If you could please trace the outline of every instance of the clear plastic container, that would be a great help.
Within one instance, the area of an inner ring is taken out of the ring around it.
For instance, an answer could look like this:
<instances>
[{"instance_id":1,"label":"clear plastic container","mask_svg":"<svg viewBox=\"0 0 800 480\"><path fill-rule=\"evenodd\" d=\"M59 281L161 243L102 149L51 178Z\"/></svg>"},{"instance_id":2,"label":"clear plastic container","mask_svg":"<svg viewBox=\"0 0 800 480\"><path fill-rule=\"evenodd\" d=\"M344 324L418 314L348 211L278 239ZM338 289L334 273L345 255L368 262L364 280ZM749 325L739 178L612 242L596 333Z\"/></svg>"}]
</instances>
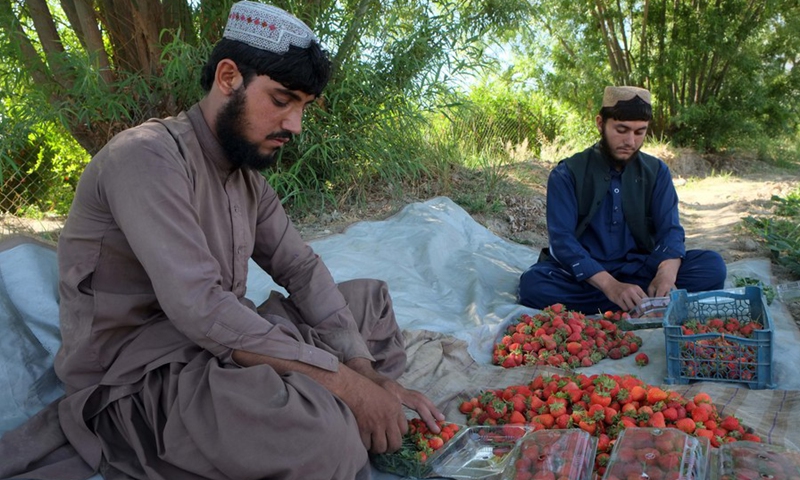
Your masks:
<instances>
[{"instance_id":1,"label":"clear plastic container","mask_svg":"<svg viewBox=\"0 0 800 480\"><path fill-rule=\"evenodd\" d=\"M519 440L532 430L531 427L516 425L505 425L501 426L474 426L462 428L456 436L422 462L403 457L399 453L378 455L372 458L372 463L378 470L399 475L406 478L447 478L459 480L500 480L511 458L513 451Z\"/></svg>"},{"instance_id":2,"label":"clear plastic container","mask_svg":"<svg viewBox=\"0 0 800 480\"><path fill-rule=\"evenodd\" d=\"M776 285L777 294L782 302L786 303L787 302L800 301L800 281L787 283Z\"/></svg>"},{"instance_id":3,"label":"clear plastic container","mask_svg":"<svg viewBox=\"0 0 800 480\"><path fill-rule=\"evenodd\" d=\"M616 442L603 478L607 480L612 479L643 478L679 478L685 480L704 480L709 472L709 458L710 443L706 437L693 437L675 428L641 428L631 427L622 431Z\"/></svg>"},{"instance_id":4,"label":"clear plastic container","mask_svg":"<svg viewBox=\"0 0 800 480\"><path fill-rule=\"evenodd\" d=\"M526 435L519 443L513 454L512 459L504 476L504 480L511 480L517 478L567 478L571 480L591 480L593 473L594 460L596 451L596 439L581 429L550 429L532 432Z\"/></svg>"},{"instance_id":5,"label":"clear plastic container","mask_svg":"<svg viewBox=\"0 0 800 480\"><path fill-rule=\"evenodd\" d=\"M630 318L621 323L620 327L624 330L633 330L649 328L659 328L663 326L663 320L667 310L670 301L670 297L649 297L644 299L638 306L629 312Z\"/></svg>"},{"instance_id":6,"label":"clear plastic container","mask_svg":"<svg viewBox=\"0 0 800 480\"><path fill-rule=\"evenodd\" d=\"M743 478L768 479L795 479L800 478L800 452L779 446L747 441L737 441L720 446L718 453L718 472L717 479L722 480L733 480Z\"/></svg>"},{"instance_id":7,"label":"clear plastic container","mask_svg":"<svg viewBox=\"0 0 800 480\"><path fill-rule=\"evenodd\" d=\"M533 429L529 427L518 425L504 425L502 426L474 426L466 428L460 435L450 441L434 456L426 462L432 471L428 478L444 477L454 479L465 479L500 480L512 457L512 453L518 442Z\"/></svg>"}]
</instances>

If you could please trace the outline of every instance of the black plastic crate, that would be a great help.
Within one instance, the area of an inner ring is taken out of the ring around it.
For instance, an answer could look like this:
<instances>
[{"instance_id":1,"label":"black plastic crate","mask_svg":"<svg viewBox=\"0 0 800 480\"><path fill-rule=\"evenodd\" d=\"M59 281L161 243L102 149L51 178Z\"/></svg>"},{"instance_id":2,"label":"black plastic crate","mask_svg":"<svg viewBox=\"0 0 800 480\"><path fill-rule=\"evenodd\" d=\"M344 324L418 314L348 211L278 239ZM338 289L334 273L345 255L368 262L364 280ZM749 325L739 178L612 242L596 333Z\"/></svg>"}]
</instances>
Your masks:
<instances>
[{"instance_id":1,"label":"black plastic crate","mask_svg":"<svg viewBox=\"0 0 800 480\"><path fill-rule=\"evenodd\" d=\"M772 369L773 361L774 326L760 286L749 286L728 291L722 290L690 294L683 290L673 290L664 320L664 328L668 371L664 381L668 384L685 384L691 381L715 381L745 384L754 389L775 388ZM738 322L741 326L754 321L761 329L753 329L748 337L739 330L726 330L722 333L702 330L718 326L720 321L734 325ZM688 333L683 327L700 330L700 333Z\"/></svg>"}]
</instances>

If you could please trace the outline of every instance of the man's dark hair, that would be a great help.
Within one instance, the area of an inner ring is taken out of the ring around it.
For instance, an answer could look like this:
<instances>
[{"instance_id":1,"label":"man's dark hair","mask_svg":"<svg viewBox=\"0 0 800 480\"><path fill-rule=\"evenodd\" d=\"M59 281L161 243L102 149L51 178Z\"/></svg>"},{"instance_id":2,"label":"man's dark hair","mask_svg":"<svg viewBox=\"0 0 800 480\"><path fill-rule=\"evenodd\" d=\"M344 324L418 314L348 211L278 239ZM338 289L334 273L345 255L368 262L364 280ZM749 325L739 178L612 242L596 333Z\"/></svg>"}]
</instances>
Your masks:
<instances>
[{"instance_id":1,"label":"man's dark hair","mask_svg":"<svg viewBox=\"0 0 800 480\"><path fill-rule=\"evenodd\" d=\"M614 107L605 107L601 108L600 112L603 122L609 119L620 121L650 121L652 118L652 106L637 95L633 99L618 101Z\"/></svg>"},{"instance_id":2,"label":"man's dark hair","mask_svg":"<svg viewBox=\"0 0 800 480\"><path fill-rule=\"evenodd\" d=\"M225 58L232 60L242 74L245 88L255 75L266 75L291 90L298 90L318 97L330 79L331 67L327 52L314 40L306 49L291 45L286 53L279 54L251 46L239 41L223 38L215 46L202 72L200 85L208 93L213 82L218 63Z\"/></svg>"}]
</instances>

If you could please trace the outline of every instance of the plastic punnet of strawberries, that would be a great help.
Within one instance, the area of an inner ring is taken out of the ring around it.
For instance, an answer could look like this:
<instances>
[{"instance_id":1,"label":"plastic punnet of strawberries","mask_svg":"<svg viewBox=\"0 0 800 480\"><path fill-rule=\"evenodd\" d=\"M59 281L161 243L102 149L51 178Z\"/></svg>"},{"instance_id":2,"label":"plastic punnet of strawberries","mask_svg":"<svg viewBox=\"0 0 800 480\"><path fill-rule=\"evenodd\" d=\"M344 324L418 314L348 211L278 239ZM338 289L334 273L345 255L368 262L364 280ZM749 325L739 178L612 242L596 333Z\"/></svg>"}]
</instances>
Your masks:
<instances>
[{"instance_id":1,"label":"plastic punnet of strawberries","mask_svg":"<svg viewBox=\"0 0 800 480\"><path fill-rule=\"evenodd\" d=\"M567 310L562 304L554 304L533 315L523 314L508 325L493 349L492 363L507 368L511 368L524 365L548 365L568 369L591 366L606 358L619 359L638 352L643 340L631 331L624 331L618 327L618 321L628 318L625 312L607 312L599 318L588 317L579 312Z\"/></svg>"},{"instance_id":2,"label":"plastic punnet of strawberries","mask_svg":"<svg viewBox=\"0 0 800 480\"><path fill-rule=\"evenodd\" d=\"M706 438L713 448L741 440L760 442L760 438L742 425L736 417L720 415L708 393L699 393L688 399L676 392L649 385L634 376L572 374L566 375L537 376L527 384L509 386L501 389L489 389L460 402L459 411L466 416L466 425L495 425L516 424L529 426L534 430L580 428L598 440L594 467L596 472L602 475L609 461L612 448L620 433L628 427L675 428L691 436Z\"/></svg>"},{"instance_id":3,"label":"plastic punnet of strawberries","mask_svg":"<svg viewBox=\"0 0 800 480\"><path fill-rule=\"evenodd\" d=\"M371 459L375 467L382 471L407 476L422 478L430 474L431 470L427 463L429 458L439 451L458 434L461 428L458 424L442 421L437 421L441 433L433 433L421 419L417 418L408 419L408 432L404 435L402 446L398 451L391 453L376 455Z\"/></svg>"}]
</instances>

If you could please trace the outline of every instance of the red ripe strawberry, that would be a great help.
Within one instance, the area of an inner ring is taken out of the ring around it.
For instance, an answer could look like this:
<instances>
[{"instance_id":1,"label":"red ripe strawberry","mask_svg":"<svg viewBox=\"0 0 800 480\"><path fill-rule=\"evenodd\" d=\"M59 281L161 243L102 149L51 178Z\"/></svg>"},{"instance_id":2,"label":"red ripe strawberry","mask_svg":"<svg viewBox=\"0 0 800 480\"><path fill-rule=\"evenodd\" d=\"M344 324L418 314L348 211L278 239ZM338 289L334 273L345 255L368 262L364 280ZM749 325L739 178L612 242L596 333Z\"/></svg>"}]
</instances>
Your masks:
<instances>
[{"instance_id":1,"label":"red ripe strawberry","mask_svg":"<svg viewBox=\"0 0 800 480\"><path fill-rule=\"evenodd\" d=\"M655 428L666 428L665 418L662 412L658 411L653 413L648 421L648 426Z\"/></svg>"},{"instance_id":2,"label":"red ripe strawberry","mask_svg":"<svg viewBox=\"0 0 800 480\"><path fill-rule=\"evenodd\" d=\"M604 407L604 422L608 425L612 425L616 421L618 414L618 410L610 407Z\"/></svg>"},{"instance_id":3,"label":"red ripe strawberry","mask_svg":"<svg viewBox=\"0 0 800 480\"><path fill-rule=\"evenodd\" d=\"M508 423L513 424L525 424L527 421L524 415L518 411L514 410L510 415Z\"/></svg>"},{"instance_id":4,"label":"red ripe strawberry","mask_svg":"<svg viewBox=\"0 0 800 480\"><path fill-rule=\"evenodd\" d=\"M526 335L520 332L516 332L512 334L512 344L509 345L509 349L513 349L510 347L515 344L523 345L528 340Z\"/></svg>"},{"instance_id":5,"label":"red ripe strawberry","mask_svg":"<svg viewBox=\"0 0 800 480\"><path fill-rule=\"evenodd\" d=\"M566 348L567 352L571 355L577 355L583 348L580 343L576 341L573 341L566 344Z\"/></svg>"},{"instance_id":6,"label":"red ripe strawberry","mask_svg":"<svg viewBox=\"0 0 800 480\"><path fill-rule=\"evenodd\" d=\"M731 415L731 416L726 417L720 422L719 426L729 431L738 430L740 424L739 420L735 417Z\"/></svg>"},{"instance_id":7,"label":"red ripe strawberry","mask_svg":"<svg viewBox=\"0 0 800 480\"><path fill-rule=\"evenodd\" d=\"M699 404L692 410L691 414L691 418L696 422L705 422L711 418L712 411L709 404Z\"/></svg>"},{"instance_id":8,"label":"red ripe strawberry","mask_svg":"<svg viewBox=\"0 0 800 480\"><path fill-rule=\"evenodd\" d=\"M582 420L578 423L578 427L591 435L595 434L597 427L596 421L588 420Z\"/></svg>"},{"instance_id":9,"label":"red ripe strawberry","mask_svg":"<svg viewBox=\"0 0 800 480\"><path fill-rule=\"evenodd\" d=\"M552 428L555 423L555 417L548 413L535 416L532 420L531 424L539 424L543 426L543 428L548 429Z\"/></svg>"},{"instance_id":10,"label":"red ripe strawberry","mask_svg":"<svg viewBox=\"0 0 800 480\"><path fill-rule=\"evenodd\" d=\"M572 418L569 414L565 413L555 418L555 426L560 429L565 429L570 428Z\"/></svg>"},{"instance_id":11,"label":"red ripe strawberry","mask_svg":"<svg viewBox=\"0 0 800 480\"><path fill-rule=\"evenodd\" d=\"M551 396L547 402L549 406L549 413L555 417L565 414L567 411L566 401L557 397Z\"/></svg>"},{"instance_id":12,"label":"red ripe strawberry","mask_svg":"<svg viewBox=\"0 0 800 480\"><path fill-rule=\"evenodd\" d=\"M435 436L428 439L428 443L431 449L436 450L440 448L444 445L444 441L441 437L437 436Z\"/></svg>"},{"instance_id":13,"label":"red ripe strawberry","mask_svg":"<svg viewBox=\"0 0 800 480\"><path fill-rule=\"evenodd\" d=\"M649 364L649 358L646 353L642 352L636 355L635 360L636 364L640 366L645 366Z\"/></svg>"},{"instance_id":14,"label":"red ripe strawberry","mask_svg":"<svg viewBox=\"0 0 800 480\"><path fill-rule=\"evenodd\" d=\"M621 425L625 428L637 427L638 425L634 417L628 416L623 415L621 418Z\"/></svg>"},{"instance_id":15,"label":"red ripe strawberry","mask_svg":"<svg viewBox=\"0 0 800 480\"><path fill-rule=\"evenodd\" d=\"M630 400L637 402L641 402L647 398L647 390L643 387L639 385L635 385L630 390Z\"/></svg>"},{"instance_id":16,"label":"red ripe strawberry","mask_svg":"<svg viewBox=\"0 0 800 480\"><path fill-rule=\"evenodd\" d=\"M652 387L647 390L647 401L650 405L654 405L659 402L668 399L668 393L661 389L657 387Z\"/></svg>"},{"instance_id":17,"label":"red ripe strawberry","mask_svg":"<svg viewBox=\"0 0 800 480\"><path fill-rule=\"evenodd\" d=\"M669 422L673 422L673 423L678 420L678 411L676 408L672 407L668 407L661 411L662 415L663 414L665 421Z\"/></svg>"},{"instance_id":18,"label":"red ripe strawberry","mask_svg":"<svg viewBox=\"0 0 800 480\"><path fill-rule=\"evenodd\" d=\"M590 399L589 404L595 404L600 405L603 407L608 407L611 403L612 399L610 395L606 392L602 392L595 390L590 395Z\"/></svg>"},{"instance_id":19,"label":"red ripe strawberry","mask_svg":"<svg viewBox=\"0 0 800 480\"><path fill-rule=\"evenodd\" d=\"M475 405L473 402L469 401L464 401L460 404L459 409L459 411L463 414L467 414L473 411Z\"/></svg>"},{"instance_id":20,"label":"red ripe strawberry","mask_svg":"<svg viewBox=\"0 0 800 480\"><path fill-rule=\"evenodd\" d=\"M746 441L759 442L760 444L761 440L761 439L758 435L750 433L746 433L742 436L741 440Z\"/></svg>"},{"instance_id":21,"label":"red ripe strawberry","mask_svg":"<svg viewBox=\"0 0 800 480\"><path fill-rule=\"evenodd\" d=\"M709 439L709 440L713 440L714 439L714 435L712 431L704 428L697 428L694 434L699 437L705 437Z\"/></svg>"},{"instance_id":22,"label":"red ripe strawberry","mask_svg":"<svg viewBox=\"0 0 800 480\"><path fill-rule=\"evenodd\" d=\"M668 472L679 469L681 464L682 459L680 453L673 451L666 453L662 454L658 459L658 463L662 470Z\"/></svg>"},{"instance_id":23,"label":"red ripe strawberry","mask_svg":"<svg viewBox=\"0 0 800 480\"><path fill-rule=\"evenodd\" d=\"M513 368L518 366L518 364L515 357L509 355L509 356L502 360L502 367L507 368Z\"/></svg>"},{"instance_id":24,"label":"red ripe strawberry","mask_svg":"<svg viewBox=\"0 0 800 480\"><path fill-rule=\"evenodd\" d=\"M696 429L696 425L694 421L690 418L680 418L675 423L675 427L687 434L693 434Z\"/></svg>"},{"instance_id":25,"label":"red ripe strawberry","mask_svg":"<svg viewBox=\"0 0 800 480\"><path fill-rule=\"evenodd\" d=\"M704 392L700 392L693 397L693 401L697 406L697 404L706 403L712 403L712 400L709 394Z\"/></svg>"},{"instance_id":26,"label":"red ripe strawberry","mask_svg":"<svg viewBox=\"0 0 800 480\"><path fill-rule=\"evenodd\" d=\"M618 347L614 347L609 350L608 355L609 358L615 360L621 359L623 356L622 352Z\"/></svg>"},{"instance_id":27,"label":"red ripe strawberry","mask_svg":"<svg viewBox=\"0 0 800 480\"><path fill-rule=\"evenodd\" d=\"M491 419L495 419L496 420L503 417L507 413L508 407L507 403L502 400L497 399L490 402L486 407L486 411Z\"/></svg>"}]
</instances>

